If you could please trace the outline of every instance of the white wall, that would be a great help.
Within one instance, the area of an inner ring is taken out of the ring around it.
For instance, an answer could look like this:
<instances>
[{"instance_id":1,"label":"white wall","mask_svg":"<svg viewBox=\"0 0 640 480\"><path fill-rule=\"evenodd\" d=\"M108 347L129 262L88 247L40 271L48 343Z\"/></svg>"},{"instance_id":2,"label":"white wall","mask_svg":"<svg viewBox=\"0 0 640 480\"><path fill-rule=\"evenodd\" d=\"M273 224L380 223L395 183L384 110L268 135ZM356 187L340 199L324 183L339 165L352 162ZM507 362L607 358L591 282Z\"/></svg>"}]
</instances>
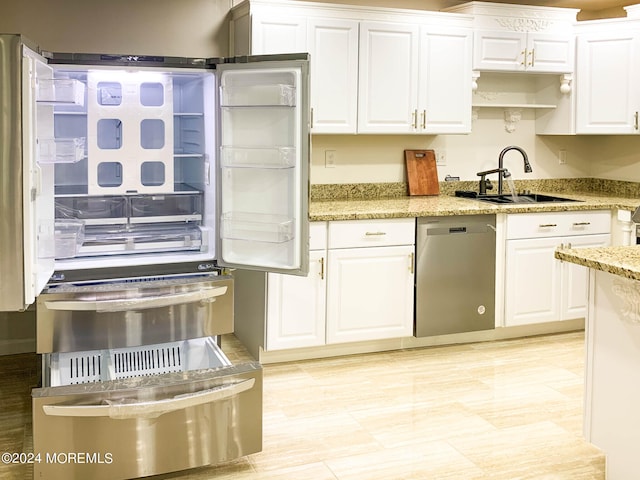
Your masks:
<instances>
[{"instance_id":1,"label":"white wall","mask_svg":"<svg viewBox=\"0 0 640 480\"><path fill-rule=\"evenodd\" d=\"M228 55L228 25L225 20L232 0L116 0L101 1L85 0L33 0L23 1L1 0L0 5L0 32L22 34L39 44L41 48L51 51L85 53L130 53L154 55L208 57Z\"/></svg>"},{"instance_id":2,"label":"white wall","mask_svg":"<svg viewBox=\"0 0 640 480\"><path fill-rule=\"evenodd\" d=\"M592 146L590 153L592 167L591 168L592 176L600 178L629 181L640 182L640 136L596 136L591 139L590 145Z\"/></svg>"},{"instance_id":3,"label":"white wall","mask_svg":"<svg viewBox=\"0 0 640 480\"><path fill-rule=\"evenodd\" d=\"M471 134L467 135L441 135L437 136L415 135L353 135L349 136L331 135L313 135L312 140L312 157L311 182L315 184L334 183L389 182L406 181L404 149L434 149L437 153L444 152L446 157L446 166L438 166L438 175L442 181L447 174L459 177L463 180L476 180L479 171L498 167L498 155L503 148L509 145L521 146L527 153L534 172L524 174L523 162L518 152L509 152L505 157L504 166L509 169L515 179L569 178L591 176L591 145L593 139L573 136L535 136L535 120L533 111L524 111L514 133L506 133L502 109L480 109ZM336 150L336 167L328 168L324 165L325 150ZM567 152L566 164L560 165L557 155L562 148Z\"/></svg>"}]
</instances>

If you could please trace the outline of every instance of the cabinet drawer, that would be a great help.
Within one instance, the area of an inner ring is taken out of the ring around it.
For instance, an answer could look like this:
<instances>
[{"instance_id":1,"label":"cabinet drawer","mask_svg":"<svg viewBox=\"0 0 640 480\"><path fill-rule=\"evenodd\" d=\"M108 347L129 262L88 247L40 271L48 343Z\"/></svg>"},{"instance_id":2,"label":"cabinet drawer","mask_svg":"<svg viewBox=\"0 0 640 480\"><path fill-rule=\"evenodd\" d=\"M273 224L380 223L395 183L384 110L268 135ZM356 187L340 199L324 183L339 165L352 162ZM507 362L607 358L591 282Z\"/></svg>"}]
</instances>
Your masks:
<instances>
[{"instance_id":1,"label":"cabinet drawer","mask_svg":"<svg viewBox=\"0 0 640 480\"><path fill-rule=\"evenodd\" d=\"M507 215L507 226L506 231L507 239L552 237L559 236L597 234L610 233L611 227L611 213L607 210L599 211L586 211L556 212Z\"/></svg>"},{"instance_id":2,"label":"cabinet drawer","mask_svg":"<svg viewBox=\"0 0 640 480\"><path fill-rule=\"evenodd\" d=\"M341 248L398 245L412 245L415 241L415 218L404 218L400 219L362 220L329 222L328 243L330 249Z\"/></svg>"},{"instance_id":3,"label":"cabinet drawer","mask_svg":"<svg viewBox=\"0 0 640 480\"><path fill-rule=\"evenodd\" d=\"M323 250L327 248L327 222L309 222L309 250Z\"/></svg>"}]
</instances>

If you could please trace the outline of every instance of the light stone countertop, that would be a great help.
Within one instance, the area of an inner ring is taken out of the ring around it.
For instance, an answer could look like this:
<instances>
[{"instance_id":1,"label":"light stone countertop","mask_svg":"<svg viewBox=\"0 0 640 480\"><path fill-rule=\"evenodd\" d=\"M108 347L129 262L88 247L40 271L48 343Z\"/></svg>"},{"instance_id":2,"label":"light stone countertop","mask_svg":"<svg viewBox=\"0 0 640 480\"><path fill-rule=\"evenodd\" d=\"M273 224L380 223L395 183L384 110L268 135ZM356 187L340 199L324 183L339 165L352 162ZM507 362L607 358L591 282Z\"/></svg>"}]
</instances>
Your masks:
<instances>
[{"instance_id":1,"label":"light stone countertop","mask_svg":"<svg viewBox=\"0 0 640 480\"><path fill-rule=\"evenodd\" d=\"M561 260L584 266L634 280L640 280L640 246L634 245L632 246L622 246L590 248L560 249L556 250L555 257Z\"/></svg>"},{"instance_id":2,"label":"light stone countertop","mask_svg":"<svg viewBox=\"0 0 640 480\"><path fill-rule=\"evenodd\" d=\"M426 196L407 196L390 198L311 201L309 209L310 221L319 221L396 218L507 213L545 212L614 209L633 211L640 205L640 198L617 197L577 193L537 192L581 201L578 202L498 205L474 199L457 197L448 195Z\"/></svg>"}]
</instances>

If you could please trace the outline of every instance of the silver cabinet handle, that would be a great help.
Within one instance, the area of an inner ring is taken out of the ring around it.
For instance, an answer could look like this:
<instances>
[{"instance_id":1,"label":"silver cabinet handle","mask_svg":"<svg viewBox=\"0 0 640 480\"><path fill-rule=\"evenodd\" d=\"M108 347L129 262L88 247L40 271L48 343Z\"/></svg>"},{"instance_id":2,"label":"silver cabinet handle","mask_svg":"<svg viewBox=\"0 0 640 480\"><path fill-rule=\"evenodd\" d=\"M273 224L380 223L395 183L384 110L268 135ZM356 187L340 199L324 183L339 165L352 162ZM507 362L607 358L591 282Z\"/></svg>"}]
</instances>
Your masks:
<instances>
[{"instance_id":1,"label":"silver cabinet handle","mask_svg":"<svg viewBox=\"0 0 640 480\"><path fill-rule=\"evenodd\" d=\"M634 115L634 129L637 130L639 129L639 113L637 110Z\"/></svg>"},{"instance_id":2,"label":"silver cabinet handle","mask_svg":"<svg viewBox=\"0 0 640 480\"><path fill-rule=\"evenodd\" d=\"M591 224L591 222L575 222L574 221L573 226L587 226Z\"/></svg>"},{"instance_id":3,"label":"silver cabinet handle","mask_svg":"<svg viewBox=\"0 0 640 480\"><path fill-rule=\"evenodd\" d=\"M418 115L418 111L419 110L415 109L412 114L412 127L413 129L417 129Z\"/></svg>"},{"instance_id":4,"label":"silver cabinet handle","mask_svg":"<svg viewBox=\"0 0 640 480\"><path fill-rule=\"evenodd\" d=\"M536 66L535 65L535 49L532 49L530 53L529 51L530 58L531 56L531 61L529 62L529 66L532 67Z\"/></svg>"},{"instance_id":5,"label":"silver cabinet handle","mask_svg":"<svg viewBox=\"0 0 640 480\"><path fill-rule=\"evenodd\" d=\"M411 252L409 256L410 264L409 270L411 274L414 274L415 256L414 252Z\"/></svg>"},{"instance_id":6,"label":"silver cabinet handle","mask_svg":"<svg viewBox=\"0 0 640 480\"><path fill-rule=\"evenodd\" d=\"M423 110L421 116L421 127L423 130L426 129L426 110Z\"/></svg>"},{"instance_id":7,"label":"silver cabinet handle","mask_svg":"<svg viewBox=\"0 0 640 480\"><path fill-rule=\"evenodd\" d=\"M144 418L154 418L167 413L229 398L252 388L255 382L254 377L243 381L183 395L178 395L171 398L154 401L118 404L80 405L44 405L43 410L46 415L68 417L110 417L115 419Z\"/></svg>"},{"instance_id":8,"label":"silver cabinet handle","mask_svg":"<svg viewBox=\"0 0 640 480\"><path fill-rule=\"evenodd\" d=\"M324 257L323 257L319 259L320 267L320 274L319 274L321 279L324 280L325 266L325 262Z\"/></svg>"},{"instance_id":9,"label":"silver cabinet handle","mask_svg":"<svg viewBox=\"0 0 640 480\"><path fill-rule=\"evenodd\" d=\"M553 224L549 223L551 224L541 224L540 223L539 228L546 228L557 227L557 224Z\"/></svg>"},{"instance_id":10,"label":"silver cabinet handle","mask_svg":"<svg viewBox=\"0 0 640 480\"><path fill-rule=\"evenodd\" d=\"M523 61L522 59L521 65L526 67L527 51L527 49L523 50L521 53L522 57L523 55Z\"/></svg>"},{"instance_id":11,"label":"silver cabinet handle","mask_svg":"<svg viewBox=\"0 0 640 480\"><path fill-rule=\"evenodd\" d=\"M147 297L128 299L96 300L57 300L43 302L48 310L68 311L120 312L120 311L156 308L201 301L214 301L216 297L226 294L227 286L220 287L208 288L196 291L171 295Z\"/></svg>"},{"instance_id":12,"label":"silver cabinet handle","mask_svg":"<svg viewBox=\"0 0 640 480\"><path fill-rule=\"evenodd\" d=\"M365 235L368 236L382 236L386 235L386 232L383 232L380 231L376 232L366 232Z\"/></svg>"}]
</instances>

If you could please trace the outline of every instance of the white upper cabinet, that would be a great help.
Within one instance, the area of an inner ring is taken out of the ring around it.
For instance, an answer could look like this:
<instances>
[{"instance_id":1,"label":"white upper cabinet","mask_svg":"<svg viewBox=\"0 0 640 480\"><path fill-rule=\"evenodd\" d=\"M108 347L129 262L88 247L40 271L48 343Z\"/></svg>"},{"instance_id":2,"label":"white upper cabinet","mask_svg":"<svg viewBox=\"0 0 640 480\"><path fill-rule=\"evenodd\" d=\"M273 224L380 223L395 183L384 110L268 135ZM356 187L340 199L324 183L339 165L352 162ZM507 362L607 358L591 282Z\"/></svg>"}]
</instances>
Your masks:
<instances>
[{"instance_id":1,"label":"white upper cabinet","mask_svg":"<svg viewBox=\"0 0 640 480\"><path fill-rule=\"evenodd\" d=\"M307 51L307 41L306 34L307 30L306 19L299 17L283 17L279 15L274 16L270 15L256 15L252 17L251 32L251 36L252 40L251 53L255 55L281 53L295 53Z\"/></svg>"},{"instance_id":2,"label":"white upper cabinet","mask_svg":"<svg viewBox=\"0 0 640 480\"><path fill-rule=\"evenodd\" d=\"M471 30L464 28L430 27L422 27L420 37L419 90L418 94L419 128L422 133L469 133L471 129L471 120L472 74L471 69L472 39Z\"/></svg>"},{"instance_id":3,"label":"white upper cabinet","mask_svg":"<svg viewBox=\"0 0 640 480\"><path fill-rule=\"evenodd\" d=\"M356 133L357 124L358 76L358 40L359 22L355 20L348 20L325 18L309 18L307 26L307 44L311 59L312 84L311 93L311 105L313 113L312 133Z\"/></svg>"},{"instance_id":4,"label":"white upper cabinet","mask_svg":"<svg viewBox=\"0 0 640 480\"><path fill-rule=\"evenodd\" d=\"M418 129L418 86L419 30L418 26L392 23L362 22L360 27L360 66L359 89L360 93L358 131L362 133L412 133Z\"/></svg>"},{"instance_id":5,"label":"white upper cabinet","mask_svg":"<svg viewBox=\"0 0 640 480\"><path fill-rule=\"evenodd\" d=\"M640 108L640 21L621 20L617 21L591 22L578 32L577 92L576 129L577 134L639 134L638 115Z\"/></svg>"},{"instance_id":6,"label":"white upper cabinet","mask_svg":"<svg viewBox=\"0 0 640 480\"><path fill-rule=\"evenodd\" d=\"M471 94L472 20L470 16L435 12L401 10L389 8L360 7L285 0L248 0L233 8L230 32L230 54L238 55L308 51L311 59L311 85L312 133L335 134L371 133L386 134L425 133L469 133L471 128Z\"/></svg>"},{"instance_id":7,"label":"white upper cabinet","mask_svg":"<svg viewBox=\"0 0 640 480\"><path fill-rule=\"evenodd\" d=\"M363 133L469 133L471 129L471 33L469 29L423 25L369 22L362 22L360 29L360 70L359 85L360 95L358 132ZM453 57L459 61L452 62Z\"/></svg>"},{"instance_id":8,"label":"white upper cabinet","mask_svg":"<svg viewBox=\"0 0 640 480\"><path fill-rule=\"evenodd\" d=\"M473 70L545 73L569 73L574 71L574 39L573 28L578 10L572 9L491 3L492 2L469 2L446 10L474 15L474 43Z\"/></svg>"},{"instance_id":9,"label":"white upper cabinet","mask_svg":"<svg viewBox=\"0 0 640 480\"><path fill-rule=\"evenodd\" d=\"M525 33L513 31L483 30L475 33L474 69L492 71L521 71L547 73L556 73L570 72L574 71L574 42L573 35L534 33Z\"/></svg>"}]
</instances>

